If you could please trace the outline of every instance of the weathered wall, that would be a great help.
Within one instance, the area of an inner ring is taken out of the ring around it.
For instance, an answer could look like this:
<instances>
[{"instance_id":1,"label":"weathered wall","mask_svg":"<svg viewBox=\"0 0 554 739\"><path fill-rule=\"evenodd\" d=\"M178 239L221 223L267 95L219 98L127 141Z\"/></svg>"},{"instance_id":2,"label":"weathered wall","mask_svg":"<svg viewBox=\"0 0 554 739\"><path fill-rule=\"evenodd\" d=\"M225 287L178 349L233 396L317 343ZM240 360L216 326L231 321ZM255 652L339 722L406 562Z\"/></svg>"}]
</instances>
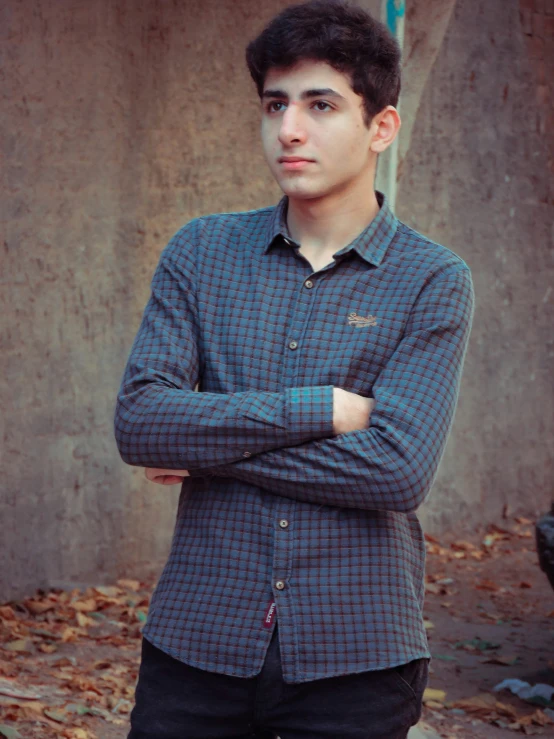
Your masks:
<instances>
[{"instance_id":1,"label":"weathered wall","mask_svg":"<svg viewBox=\"0 0 554 739\"><path fill-rule=\"evenodd\" d=\"M198 213L256 207L276 200L279 193L266 172L258 141L258 105L243 63L244 44L287 1L162 0L5 0L0 11L4 145L1 255L2 365L0 376L2 451L0 490L0 598L14 597L40 585L85 581L156 568L164 558L173 525L176 492L143 484L141 473L121 464L112 438L112 413L115 394L160 250L178 227ZM419 111L400 183L399 216L459 252L474 269L478 310L455 431L424 520L437 529L495 518L505 500L528 508L545 502L552 487L552 300L552 277L545 141L529 121L536 113L536 86L515 5L496 0L458 0L443 46L413 107ZM361 2L372 9L379 0Z\"/></svg>"},{"instance_id":2,"label":"weathered wall","mask_svg":"<svg viewBox=\"0 0 554 739\"><path fill-rule=\"evenodd\" d=\"M182 223L203 212L249 208L275 200L279 193L265 171L258 142L258 104L243 61L245 41L257 33L261 22L285 5L278 0L265 0L261 19L260 3L250 1L62 0L5 0L0 11L4 80L0 89L4 135L1 292L2 330L0 397L3 449L0 501L1 538L0 597L9 597L49 582L72 582L159 566L172 532L176 492L143 483L142 474L122 465L113 441L112 418L115 394L149 289L149 280L162 247Z\"/></svg>"},{"instance_id":3,"label":"weathered wall","mask_svg":"<svg viewBox=\"0 0 554 739\"><path fill-rule=\"evenodd\" d=\"M531 67L535 81L534 92L534 98L530 95L530 102L536 104L532 121L534 130L546 139L549 154L548 165L554 178L554 0L519 0L521 29L524 35L528 61Z\"/></svg>"},{"instance_id":4,"label":"weathered wall","mask_svg":"<svg viewBox=\"0 0 554 739\"><path fill-rule=\"evenodd\" d=\"M501 518L503 506L533 512L546 508L554 494L554 261L552 225L554 212L549 161L554 143L554 129L544 125L546 97L540 92L536 60L529 53L516 2L501 0L457 0L443 43L423 92L399 183L398 216L461 255L472 268L476 293L476 313L455 425L436 484L421 517L431 531L478 526ZM554 41L551 30L544 33L539 45L547 68L554 69ZM551 20L554 15L553 3L534 2ZM406 52L418 53L407 37Z\"/></svg>"}]
</instances>

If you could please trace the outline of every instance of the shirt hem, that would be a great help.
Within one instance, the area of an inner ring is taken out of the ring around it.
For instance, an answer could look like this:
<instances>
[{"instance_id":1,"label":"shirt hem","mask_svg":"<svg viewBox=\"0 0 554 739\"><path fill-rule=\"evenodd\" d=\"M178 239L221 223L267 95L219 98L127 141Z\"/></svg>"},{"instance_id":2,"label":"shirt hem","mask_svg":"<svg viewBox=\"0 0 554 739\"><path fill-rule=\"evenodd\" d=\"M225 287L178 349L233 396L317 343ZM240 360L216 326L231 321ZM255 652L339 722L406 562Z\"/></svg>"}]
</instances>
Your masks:
<instances>
[{"instance_id":1,"label":"shirt hem","mask_svg":"<svg viewBox=\"0 0 554 739\"><path fill-rule=\"evenodd\" d=\"M305 672L293 677L286 676L283 668L283 681L287 684L298 684L318 680L390 669L421 658L432 659L432 655L427 651L419 652L400 660L396 660L389 664L384 664L361 666L355 669L345 671L340 669L333 671L307 673ZM189 666L208 672L245 679L256 677L262 671L263 663L252 671L242 671L224 667L210 662L200 661L184 656L177 650L167 646L153 634L143 631L143 637L154 646L166 654Z\"/></svg>"}]
</instances>

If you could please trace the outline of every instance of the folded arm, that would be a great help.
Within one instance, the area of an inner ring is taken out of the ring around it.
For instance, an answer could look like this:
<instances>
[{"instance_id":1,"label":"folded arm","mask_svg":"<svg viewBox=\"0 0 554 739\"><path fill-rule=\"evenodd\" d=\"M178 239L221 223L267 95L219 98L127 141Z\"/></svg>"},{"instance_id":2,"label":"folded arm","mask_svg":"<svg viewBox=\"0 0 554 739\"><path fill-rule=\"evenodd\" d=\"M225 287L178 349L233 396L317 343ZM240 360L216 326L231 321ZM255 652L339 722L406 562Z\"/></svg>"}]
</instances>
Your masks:
<instances>
[{"instance_id":1,"label":"folded arm","mask_svg":"<svg viewBox=\"0 0 554 739\"><path fill-rule=\"evenodd\" d=\"M152 292L130 355L117 400L115 416L115 436L122 459L132 465L190 470L234 462L246 456L333 435L333 386L318 386L286 389L282 392L249 391L226 394L193 391L201 375L198 345L198 314L195 297L194 255L195 235L193 221L175 236L164 252L152 281Z\"/></svg>"},{"instance_id":2,"label":"folded arm","mask_svg":"<svg viewBox=\"0 0 554 739\"><path fill-rule=\"evenodd\" d=\"M456 265L436 274L422 291L412 312L403 338L373 387L374 406L371 414L369 428L262 453L249 459L192 472L193 476L208 474L235 478L261 487L266 490L299 500L335 506L408 512L418 509L429 491L443 453L456 405L463 362L472 320L474 298L470 271L465 267Z\"/></svg>"}]
</instances>

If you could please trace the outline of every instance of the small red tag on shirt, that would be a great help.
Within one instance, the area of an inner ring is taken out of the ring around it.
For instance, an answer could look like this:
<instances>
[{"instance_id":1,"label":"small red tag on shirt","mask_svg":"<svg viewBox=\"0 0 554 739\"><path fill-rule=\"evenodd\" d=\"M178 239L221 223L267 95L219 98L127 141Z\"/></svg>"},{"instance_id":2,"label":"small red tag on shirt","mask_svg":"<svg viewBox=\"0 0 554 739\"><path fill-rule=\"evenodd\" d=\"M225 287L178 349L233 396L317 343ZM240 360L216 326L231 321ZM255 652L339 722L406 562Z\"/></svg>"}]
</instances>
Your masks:
<instances>
[{"instance_id":1,"label":"small red tag on shirt","mask_svg":"<svg viewBox=\"0 0 554 739\"><path fill-rule=\"evenodd\" d=\"M271 628L276 614L276 602L271 602L267 610L264 620L264 628Z\"/></svg>"}]
</instances>

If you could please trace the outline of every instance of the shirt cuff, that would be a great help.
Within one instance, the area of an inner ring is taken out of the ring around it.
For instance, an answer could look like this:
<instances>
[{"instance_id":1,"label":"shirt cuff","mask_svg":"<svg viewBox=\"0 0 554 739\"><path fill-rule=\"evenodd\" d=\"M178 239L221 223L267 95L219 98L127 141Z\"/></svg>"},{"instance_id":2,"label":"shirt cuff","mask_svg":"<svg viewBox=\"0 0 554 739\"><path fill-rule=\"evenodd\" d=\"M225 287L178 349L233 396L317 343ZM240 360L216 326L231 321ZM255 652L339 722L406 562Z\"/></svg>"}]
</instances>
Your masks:
<instances>
[{"instance_id":1,"label":"shirt cuff","mask_svg":"<svg viewBox=\"0 0 554 739\"><path fill-rule=\"evenodd\" d=\"M284 405L285 411L287 444L291 446L310 441L334 436L333 419L333 385L327 386L311 386L288 389L284 391ZM193 470L189 470L190 477L204 477L218 475L225 475L226 465Z\"/></svg>"},{"instance_id":2,"label":"shirt cuff","mask_svg":"<svg viewBox=\"0 0 554 739\"><path fill-rule=\"evenodd\" d=\"M333 422L333 385L326 386L311 386L291 388L285 391L287 414L287 427L291 442L297 444L304 441L330 437L334 435Z\"/></svg>"}]
</instances>

